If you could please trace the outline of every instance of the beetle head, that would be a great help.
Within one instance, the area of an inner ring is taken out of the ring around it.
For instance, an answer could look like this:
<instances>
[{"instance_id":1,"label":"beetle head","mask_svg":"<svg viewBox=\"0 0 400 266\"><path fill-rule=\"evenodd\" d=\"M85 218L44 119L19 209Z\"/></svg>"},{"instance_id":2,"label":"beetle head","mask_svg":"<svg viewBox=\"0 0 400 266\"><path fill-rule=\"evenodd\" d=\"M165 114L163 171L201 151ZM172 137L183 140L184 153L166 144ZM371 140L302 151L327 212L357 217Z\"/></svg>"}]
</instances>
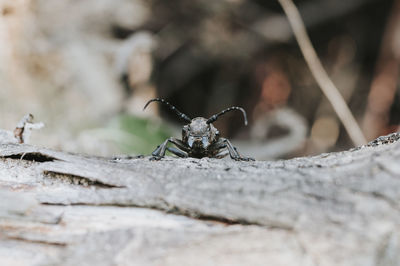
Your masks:
<instances>
[{"instance_id":1,"label":"beetle head","mask_svg":"<svg viewBox=\"0 0 400 266\"><path fill-rule=\"evenodd\" d=\"M197 117L192 120L190 124L184 126L182 130L182 138L185 143L191 148L198 149L207 149L212 143L216 141L219 133L210 123L207 123L207 119L201 117Z\"/></svg>"}]
</instances>

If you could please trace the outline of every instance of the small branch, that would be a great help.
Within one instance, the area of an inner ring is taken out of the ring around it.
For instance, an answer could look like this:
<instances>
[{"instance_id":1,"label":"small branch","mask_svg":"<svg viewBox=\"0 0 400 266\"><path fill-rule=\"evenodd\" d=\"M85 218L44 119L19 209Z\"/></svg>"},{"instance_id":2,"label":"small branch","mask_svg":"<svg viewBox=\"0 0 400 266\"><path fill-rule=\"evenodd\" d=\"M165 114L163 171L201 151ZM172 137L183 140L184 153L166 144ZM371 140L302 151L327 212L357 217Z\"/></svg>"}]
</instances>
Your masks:
<instances>
[{"instance_id":1,"label":"small branch","mask_svg":"<svg viewBox=\"0 0 400 266\"><path fill-rule=\"evenodd\" d=\"M347 132L355 145L359 146L365 144L366 140L358 124L340 93L329 77L321 63L317 55L307 34L305 27L298 10L292 1L293 0L278 0L287 16L303 55L313 75L321 89L332 105L336 113L343 124Z\"/></svg>"},{"instance_id":2,"label":"small branch","mask_svg":"<svg viewBox=\"0 0 400 266\"><path fill-rule=\"evenodd\" d=\"M398 75L400 68L400 51L398 43L399 42L400 24L400 0L394 1L394 2L384 33L378 59L376 65L375 73L372 80L368 98L367 108L363 120L363 129L368 139L372 139L377 137L382 134L395 130L395 128L389 124L390 116L390 109L396 97L396 93L398 88Z\"/></svg>"},{"instance_id":3,"label":"small branch","mask_svg":"<svg viewBox=\"0 0 400 266\"><path fill-rule=\"evenodd\" d=\"M32 114L26 114L20 121L14 131L14 137L19 141L17 142L21 144L23 143L27 143L30 137L32 129L40 129L45 126L44 125L43 123L33 123L33 118L34 118Z\"/></svg>"}]
</instances>

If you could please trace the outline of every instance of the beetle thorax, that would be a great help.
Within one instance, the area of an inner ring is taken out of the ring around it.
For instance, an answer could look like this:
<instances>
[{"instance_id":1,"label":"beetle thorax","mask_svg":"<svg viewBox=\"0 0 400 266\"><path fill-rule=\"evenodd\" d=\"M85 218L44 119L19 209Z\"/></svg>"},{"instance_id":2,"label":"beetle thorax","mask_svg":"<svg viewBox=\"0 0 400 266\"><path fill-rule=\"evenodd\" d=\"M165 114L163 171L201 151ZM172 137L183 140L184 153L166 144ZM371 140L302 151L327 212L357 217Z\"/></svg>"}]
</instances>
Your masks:
<instances>
[{"instance_id":1,"label":"beetle thorax","mask_svg":"<svg viewBox=\"0 0 400 266\"><path fill-rule=\"evenodd\" d=\"M190 128L191 135L196 136L202 136L207 133L207 132L209 129L209 125L206 123L207 119L200 117L198 117L193 119L189 126Z\"/></svg>"}]
</instances>

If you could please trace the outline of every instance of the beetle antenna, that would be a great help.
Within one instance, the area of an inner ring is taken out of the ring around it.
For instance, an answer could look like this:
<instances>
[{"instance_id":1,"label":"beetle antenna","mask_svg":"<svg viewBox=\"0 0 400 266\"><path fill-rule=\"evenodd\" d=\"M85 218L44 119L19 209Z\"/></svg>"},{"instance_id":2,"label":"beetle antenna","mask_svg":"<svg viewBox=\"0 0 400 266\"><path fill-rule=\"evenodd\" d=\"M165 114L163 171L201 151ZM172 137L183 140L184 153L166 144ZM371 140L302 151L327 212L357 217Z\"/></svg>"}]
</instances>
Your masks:
<instances>
[{"instance_id":1,"label":"beetle antenna","mask_svg":"<svg viewBox=\"0 0 400 266\"><path fill-rule=\"evenodd\" d=\"M143 110L145 110L148 105L152 102L157 101L162 103L168 106L171 110L175 111L176 114L182 119L189 123L191 122L191 120L187 115L182 113L174 106L168 102L163 99L159 98L155 98L150 100L149 100L144 107Z\"/></svg>"},{"instance_id":2,"label":"beetle antenna","mask_svg":"<svg viewBox=\"0 0 400 266\"><path fill-rule=\"evenodd\" d=\"M218 118L220 116L230 111L236 110L240 110L243 114L244 118L244 123L247 127L248 122L247 121L247 117L246 113L244 109L240 107L231 107L224 110L217 114L215 114L208 119L206 123L209 124L215 122Z\"/></svg>"}]
</instances>

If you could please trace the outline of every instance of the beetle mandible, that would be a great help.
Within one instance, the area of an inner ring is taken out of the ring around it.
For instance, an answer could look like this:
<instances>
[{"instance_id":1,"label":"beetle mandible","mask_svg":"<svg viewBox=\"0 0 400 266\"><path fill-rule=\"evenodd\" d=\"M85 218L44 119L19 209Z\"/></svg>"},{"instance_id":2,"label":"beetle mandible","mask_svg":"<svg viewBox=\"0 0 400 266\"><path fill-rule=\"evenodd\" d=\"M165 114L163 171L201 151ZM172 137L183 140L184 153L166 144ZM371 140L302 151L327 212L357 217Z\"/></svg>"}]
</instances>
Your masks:
<instances>
[{"instance_id":1,"label":"beetle mandible","mask_svg":"<svg viewBox=\"0 0 400 266\"><path fill-rule=\"evenodd\" d=\"M159 98L155 98L148 101L144 107L143 110L152 102L160 102L166 105L178 115L182 119L188 123L182 129L182 138L181 140L171 137L166 140L152 152L152 160L158 160L164 157L167 150L176 155L183 158L191 157L198 158L208 157L213 158L223 158L228 154L223 150L226 148L231 158L235 160L249 161L255 159L241 156L237 150L228 139L220 137L220 132L211 124L218 119L218 117L230 111L239 110L243 113L244 119L244 124L247 125L247 118L245 110L240 107L231 107L224 110L217 114L212 115L210 118L197 117L192 119L178 110L176 107L163 99ZM177 147L167 147L168 142L173 144Z\"/></svg>"}]
</instances>

